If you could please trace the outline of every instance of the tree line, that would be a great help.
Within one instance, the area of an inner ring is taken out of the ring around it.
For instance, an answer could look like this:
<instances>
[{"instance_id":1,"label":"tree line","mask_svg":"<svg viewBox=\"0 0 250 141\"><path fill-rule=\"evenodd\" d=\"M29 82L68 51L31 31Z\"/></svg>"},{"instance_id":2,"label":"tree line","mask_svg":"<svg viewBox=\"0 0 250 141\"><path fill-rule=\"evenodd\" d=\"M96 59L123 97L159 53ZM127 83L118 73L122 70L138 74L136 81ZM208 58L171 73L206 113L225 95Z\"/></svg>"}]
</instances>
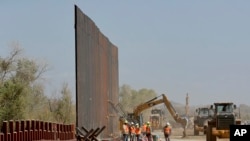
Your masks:
<instances>
[{"instance_id":1,"label":"tree line","mask_svg":"<svg viewBox=\"0 0 250 141\"><path fill-rule=\"evenodd\" d=\"M27 57L22 57L23 50L18 43L12 43L11 47L9 54L5 57L0 56L0 121L11 120L34 119L49 121L53 121L61 123L75 123L75 104L72 99L72 93L69 88L67 82L63 83L61 88L59 97L50 97L45 95L44 76L49 69L49 65L45 63L39 62L34 59L31 59Z\"/></svg>"},{"instance_id":2,"label":"tree line","mask_svg":"<svg viewBox=\"0 0 250 141\"><path fill-rule=\"evenodd\" d=\"M23 50L18 43L14 43L9 47L11 47L10 51L5 58L0 53L0 123L5 120L11 120L34 119L57 122L62 123L75 123L76 118L76 114L75 103L72 99L73 99L73 95L66 82L63 83L58 93L54 92L50 92L49 94L45 95L45 79L46 73L49 69L49 65L46 63L39 62L34 59L22 56ZM143 88L138 90L134 89L128 85L124 85L120 86L119 91L119 103L122 107L124 111L129 112L133 112L133 109L140 104L145 102L157 96L156 92L152 89ZM143 111L144 119L148 120L151 113L151 108ZM57 95L58 95L59 92L59 97L51 97Z\"/></svg>"}]
</instances>

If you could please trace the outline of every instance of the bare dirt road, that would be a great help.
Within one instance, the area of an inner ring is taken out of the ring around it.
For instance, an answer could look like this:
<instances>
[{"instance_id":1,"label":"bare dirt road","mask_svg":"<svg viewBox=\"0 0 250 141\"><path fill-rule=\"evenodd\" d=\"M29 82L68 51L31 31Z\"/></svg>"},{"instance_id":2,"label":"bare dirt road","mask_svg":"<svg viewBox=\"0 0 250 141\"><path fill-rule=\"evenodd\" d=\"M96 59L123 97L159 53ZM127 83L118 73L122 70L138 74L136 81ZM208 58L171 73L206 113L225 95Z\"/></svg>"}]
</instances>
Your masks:
<instances>
[{"instance_id":1,"label":"bare dirt road","mask_svg":"<svg viewBox=\"0 0 250 141\"><path fill-rule=\"evenodd\" d=\"M206 141L206 136L202 134L204 133L200 133L200 135L196 136L193 135L193 129L188 129L187 131L187 135L184 139L182 136L183 129L181 128L177 128L172 130L172 134L170 138L171 140L172 141ZM156 130L152 133L155 135L157 135L159 140L157 141L165 141L164 138L162 131L158 130ZM217 141L229 141L229 139L217 139Z\"/></svg>"}]
</instances>

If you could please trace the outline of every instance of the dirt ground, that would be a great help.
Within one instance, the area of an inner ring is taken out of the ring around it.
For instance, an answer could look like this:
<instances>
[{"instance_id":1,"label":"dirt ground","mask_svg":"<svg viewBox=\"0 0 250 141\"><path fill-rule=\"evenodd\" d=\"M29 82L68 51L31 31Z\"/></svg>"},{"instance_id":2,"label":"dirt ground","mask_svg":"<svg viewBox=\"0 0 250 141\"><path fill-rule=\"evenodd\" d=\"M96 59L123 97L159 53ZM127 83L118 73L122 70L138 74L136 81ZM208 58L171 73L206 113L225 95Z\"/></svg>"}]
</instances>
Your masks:
<instances>
[{"instance_id":1,"label":"dirt ground","mask_svg":"<svg viewBox=\"0 0 250 141\"><path fill-rule=\"evenodd\" d=\"M170 137L171 141L206 141L206 136L201 133L197 136L194 136L193 133L193 129L188 129L187 131L187 135L184 139L182 136L183 129L181 128L174 128L172 131L172 136ZM164 138L162 131L158 130L156 130L152 133L158 136L159 137L159 141L165 141ZM217 139L217 141L229 141L229 139Z\"/></svg>"},{"instance_id":2,"label":"dirt ground","mask_svg":"<svg viewBox=\"0 0 250 141\"><path fill-rule=\"evenodd\" d=\"M206 136L201 133L199 134L201 135L195 136L193 134L193 129L188 129L187 131L187 135L184 139L182 136L183 129L181 128L175 128L172 130L172 134L170 138L171 141L206 141ZM162 131L158 130L155 130L153 133L153 135L157 135L158 137L158 141L165 141L164 138ZM229 139L217 139L217 141L229 141ZM76 141L76 139L74 140L68 140L71 141Z\"/></svg>"}]
</instances>

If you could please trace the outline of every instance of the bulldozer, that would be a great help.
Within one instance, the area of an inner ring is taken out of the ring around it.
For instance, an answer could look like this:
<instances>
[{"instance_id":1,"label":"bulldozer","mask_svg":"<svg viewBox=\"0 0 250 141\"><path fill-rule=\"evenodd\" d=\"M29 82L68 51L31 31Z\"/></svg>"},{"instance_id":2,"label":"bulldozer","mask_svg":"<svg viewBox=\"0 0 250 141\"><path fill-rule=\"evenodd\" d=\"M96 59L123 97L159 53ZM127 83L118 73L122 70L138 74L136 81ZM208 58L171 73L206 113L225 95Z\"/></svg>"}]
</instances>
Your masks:
<instances>
[{"instance_id":1,"label":"bulldozer","mask_svg":"<svg viewBox=\"0 0 250 141\"><path fill-rule=\"evenodd\" d=\"M214 113L212 117L212 120L208 121L208 126L206 130L206 141L216 141L218 137L219 138L229 138L230 134L230 125L236 125L241 124L240 116L235 112L236 106L234 103L230 102L222 102L218 103L215 103L209 108L214 110Z\"/></svg>"},{"instance_id":2,"label":"bulldozer","mask_svg":"<svg viewBox=\"0 0 250 141\"><path fill-rule=\"evenodd\" d=\"M214 113L213 109L211 109L208 107L200 107L195 110L194 123L194 133L195 137L197 134L198 136L200 132L203 132L203 134L206 134L206 130L208 125L208 121L212 120L212 117Z\"/></svg>"}]
</instances>

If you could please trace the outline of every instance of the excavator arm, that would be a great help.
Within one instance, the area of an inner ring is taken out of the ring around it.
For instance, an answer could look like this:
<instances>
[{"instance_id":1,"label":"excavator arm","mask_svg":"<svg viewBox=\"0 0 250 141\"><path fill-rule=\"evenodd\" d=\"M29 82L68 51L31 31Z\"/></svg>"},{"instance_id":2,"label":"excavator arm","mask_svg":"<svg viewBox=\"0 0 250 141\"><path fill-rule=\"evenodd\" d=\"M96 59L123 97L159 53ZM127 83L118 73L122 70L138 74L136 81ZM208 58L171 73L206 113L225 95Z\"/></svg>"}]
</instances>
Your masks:
<instances>
[{"instance_id":1,"label":"excavator arm","mask_svg":"<svg viewBox=\"0 0 250 141\"><path fill-rule=\"evenodd\" d=\"M169 112L176 122L181 124L184 129L183 135L185 138L186 134L186 130L188 122L187 118L183 117L185 118L179 116L177 112L175 110L171 103L163 93L162 95L161 94L162 98L163 99L158 99L158 97L156 97L144 103L137 106L134 110L134 112L133 112L136 117L139 116L142 111L154 106L160 104L164 103L167 108Z\"/></svg>"},{"instance_id":2,"label":"excavator arm","mask_svg":"<svg viewBox=\"0 0 250 141\"><path fill-rule=\"evenodd\" d=\"M145 110L156 105L163 103L163 99L161 99L157 100L158 97L156 97L154 98L149 101L139 105L135 108L133 113L134 113L135 116L139 116L140 113Z\"/></svg>"}]
</instances>

